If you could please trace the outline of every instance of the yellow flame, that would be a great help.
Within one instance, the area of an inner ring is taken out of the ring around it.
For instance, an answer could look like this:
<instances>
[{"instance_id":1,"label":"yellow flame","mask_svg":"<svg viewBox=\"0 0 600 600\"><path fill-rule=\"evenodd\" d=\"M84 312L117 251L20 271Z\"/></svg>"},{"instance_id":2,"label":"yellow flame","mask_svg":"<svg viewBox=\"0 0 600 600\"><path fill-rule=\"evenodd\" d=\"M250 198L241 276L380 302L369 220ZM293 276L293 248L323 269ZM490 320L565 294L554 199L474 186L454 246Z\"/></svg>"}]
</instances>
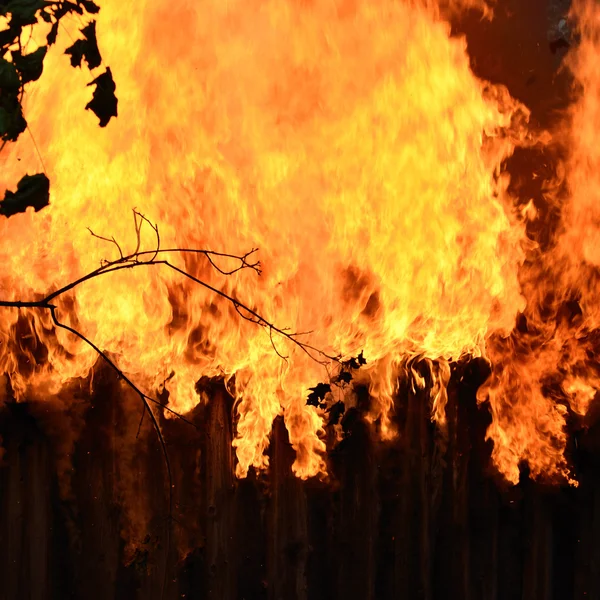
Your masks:
<instances>
[{"instance_id":1,"label":"yellow flame","mask_svg":"<svg viewBox=\"0 0 600 600\"><path fill-rule=\"evenodd\" d=\"M116 254L114 247L90 236L86 229L118 240L129 250L135 245L131 210L134 206L159 225L164 247L195 247L239 253L259 246L264 272L260 278L249 272L223 278L198 258L171 257L174 262L247 303L280 327L313 332L305 339L325 351L350 356L363 349L374 406L372 417L381 419L384 436L394 435L389 417L402 357L417 356L448 361L466 353L481 354L489 331L509 331L522 304L517 277L523 231L511 215L501 163L513 150L513 116L518 108L505 91L480 82L471 72L464 39L450 38L449 26L424 4L383 0L226 0L127 3L106 0L98 17L98 39L118 86L119 117L101 131L93 115L82 110L90 97L89 74L72 70L59 48L49 54L43 78L27 90L26 115L52 184L52 206L38 214L27 214L2 222L0 289L4 298L28 298L74 279ZM159 267L113 274L84 283L58 305L60 315L117 358L119 366L151 393L174 371L167 384L172 409L186 412L200 401L193 384L202 376L235 376L237 475L268 465L265 453L274 417L282 413L297 456L293 471L303 478L325 471L322 411L306 405L307 389L325 378L323 368L277 335L273 340L287 363L274 352L268 332L240 319L233 308L204 289ZM43 359L15 334L16 310L2 319L2 368L11 373L19 394L50 394L70 378L88 374L96 354L65 331L53 331L47 314L23 312L49 355ZM3 158L3 184L12 188L21 174L41 169L32 139L26 135ZM442 420L448 366L442 362L434 398Z\"/></svg>"}]
</instances>

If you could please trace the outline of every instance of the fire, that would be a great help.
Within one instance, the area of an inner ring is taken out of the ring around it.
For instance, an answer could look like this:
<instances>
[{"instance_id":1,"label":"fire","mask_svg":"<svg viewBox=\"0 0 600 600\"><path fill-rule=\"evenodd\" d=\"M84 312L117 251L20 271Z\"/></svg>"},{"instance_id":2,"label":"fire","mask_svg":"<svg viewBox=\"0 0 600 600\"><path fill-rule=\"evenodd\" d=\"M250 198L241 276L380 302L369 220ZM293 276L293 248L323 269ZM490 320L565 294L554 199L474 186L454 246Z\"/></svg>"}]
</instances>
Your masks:
<instances>
[{"instance_id":1,"label":"fire","mask_svg":"<svg viewBox=\"0 0 600 600\"><path fill-rule=\"evenodd\" d=\"M97 267L101 258L115 258L116 247L90 236L87 227L132 249L136 244L130 210L135 207L159 225L164 247L204 248L240 254L258 246L263 275L243 271L229 278L214 272L203 258L172 257L182 267L248 304L270 321L295 332L312 332L304 339L328 353L354 357L361 349L369 362L365 373L373 398L372 420L378 420L385 438L395 435L390 417L397 379L414 356L436 361L433 400L436 419L443 424L448 362L466 354L483 355L489 335L512 330L518 311L526 309L517 275L524 258L524 229L513 212L502 164L522 138L524 110L503 90L478 80L471 72L464 39L450 37L450 27L425 3L384 0L191 1L127 3L105 0L98 18L98 39L118 86L119 117L100 131L94 116L82 109L89 100L89 73L74 73L59 48L49 54L43 78L29 88L25 108L31 131L3 156L3 185L11 188L22 174L41 170L41 159L52 183L51 206L40 213L21 215L2 222L0 288L5 299L27 299L66 283ZM306 404L307 389L327 377L322 367L291 344L240 318L229 304L203 288L159 267L118 273L88 281L59 302L59 314L114 357L120 368L151 394L165 382L171 408L184 414L200 402L194 383L203 376L223 376L236 397L238 476L267 465L266 451L274 417L283 415L296 454L295 473L303 478L325 472L322 411ZM69 380L89 375L98 355L66 331L54 330L47 314L7 310L1 323L2 365L19 397L50 397ZM530 435L529 406L539 407L550 435L564 417L558 408L533 390L529 397L516 396L507 404L491 393L496 449L520 437L506 430L505 419L522 419ZM513 461L547 449L524 442L510 447L509 468L498 458L499 467L514 480ZM528 375L517 361L511 367L511 386Z\"/></svg>"},{"instance_id":2,"label":"fire","mask_svg":"<svg viewBox=\"0 0 600 600\"><path fill-rule=\"evenodd\" d=\"M479 398L490 402L494 420L487 435L494 441L493 459L500 471L514 484L519 480L519 462L527 463L533 476L547 476L571 479L565 455L567 441L566 426L569 411L584 417L595 396L600 380L595 358L598 328L600 324L598 274L600 240L598 203L600 199L600 151L595 140L600 121L600 80L598 73L600 50L600 9L596 3L581 0L574 3L571 15L581 34L581 40L566 60L575 78L577 99L555 131L552 144L561 148L567 157L562 166L562 180L547 182L547 201L560 205L562 218L558 231L548 250L533 247L520 273L521 287L527 304L517 327L508 340L495 336L488 344L488 354L493 366L492 378L479 390ZM536 219L535 211L530 213L530 218Z\"/></svg>"}]
</instances>

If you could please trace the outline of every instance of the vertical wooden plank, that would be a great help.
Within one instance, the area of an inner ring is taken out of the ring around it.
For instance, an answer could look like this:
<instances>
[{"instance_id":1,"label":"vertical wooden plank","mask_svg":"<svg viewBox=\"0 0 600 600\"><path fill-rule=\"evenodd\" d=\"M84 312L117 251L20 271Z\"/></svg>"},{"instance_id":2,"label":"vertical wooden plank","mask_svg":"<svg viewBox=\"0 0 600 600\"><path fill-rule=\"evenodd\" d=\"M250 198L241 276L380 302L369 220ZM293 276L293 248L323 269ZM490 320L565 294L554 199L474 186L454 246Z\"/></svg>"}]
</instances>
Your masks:
<instances>
[{"instance_id":1,"label":"vertical wooden plank","mask_svg":"<svg viewBox=\"0 0 600 600\"><path fill-rule=\"evenodd\" d=\"M115 468L116 460L113 439L120 410L117 402L118 392L112 379L99 379L96 393L92 398L84 429L77 443L73 459L74 475L72 482L74 496L68 503L62 502L70 534L69 547L76 574L75 586L77 597L85 596L91 600L112 599L117 597L118 588L133 591L130 586L125 586L123 581L117 586L118 575L122 570L122 545L119 523L120 510L115 490L115 481L118 477Z\"/></svg>"},{"instance_id":2,"label":"vertical wooden plank","mask_svg":"<svg viewBox=\"0 0 600 600\"><path fill-rule=\"evenodd\" d=\"M404 384L400 390L396 404L396 410L399 416L400 430L398 443L402 452L398 455L401 486L400 497L394 517L395 541L395 596L402 598L414 598L418 600L423 596L418 593L415 574L419 572L419 540L417 523L418 512L418 499L415 493L414 475L419 458L417 448L419 425L418 413L415 409L415 401L414 394Z\"/></svg>"},{"instance_id":3,"label":"vertical wooden plank","mask_svg":"<svg viewBox=\"0 0 600 600\"><path fill-rule=\"evenodd\" d=\"M431 429L429 392L417 394L415 410L419 429L417 462L418 482L418 509L420 530L418 540L420 567L419 571L420 577L418 592L420 597L424 600L431 600L433 595L432 584L432 556L434 548L432 522L432 513L434 498L434 488L432 484L432 476L434 468L432 458L432 446L433 442L430 436Z\"/></svg>"},{"instance_id":4,"label":"vertical wooden plank","mask_svg":"<svg viewBox=\"0 0 600 600\"><path fill-rule=\"evenodd\" d=\"M314 481L306 483L307 505L308 546L309 550L307 561L307 576L308 600L331 600L334 596L334 587L332 583L333 566L338 559L332 551L331 539L332 535L331 495L334 484L332 481L326 482L318 482Z\"/></svg>"},{"instance_id":5,"label":"vertical wooden plank","mask_svg":"<svg viewBox=\"0 0 600 600\"><path fill-rule=\"evenodd\" d=\"M453 597L469 600L470 596L469 576L470 572L470 561L468 468L470 449L468 438L468 424L465 422L463 400L460 396L460 390L453 379L449 388L448 402L446 406L446 430L437 434L444 436L438 446L440 452L445 444L444 454L438 459L442 462L443 480L439 494L440 507L437 517L437 532L434 556L435 560L433 578L433 598Z\"/></svg>"},{"instance_id":6,"label":"vertical wooden plank","mask_svg":"<svg viewBox=\"0 0 600 600\"><path fill-rule=\"evenodd\" d=\"M523 580L523 525L522 488L507 489L503 496L499 508L498 539L498 565L497 569L498 579L498 600L522 600Z\"/></svg>"},{"instance_id":7,"label":"vertical wooden plank","mask_svg":"<svg viewBox=\"0 0 600 600\"><path fill-rule=\"evenodd\" d=\"M600 596L600 441L600 406L592 407L587 430L578 436L579 447L577 453L580 487L572 491L575 516L576 540L576 564L574 578L574 591L573 598L577 600L584 600Z\"/></svg>"},{"instance_id":8,"label":"vertical wooden plank","mask_svg":"<svg viewBox=\"0 0 600 600\"><path fill-rule=\"evenodd\" d=\"M233 503L234 499L232 441L230 416L231 406L227 399L226 392L222 387L218 387L211 398L206 410L206 431L207 441L205 453L206 467L205 483L206 497L206 557L209 575L207 598L211 600L231 600L235 599L236 569L237 565L234 559L235 540Z\"/></svg>"},{"instance_id":9,"label":"vertical wooden plank","mask_svg":"<svg viewBox=\"0 0 600 600\"><path fill-rule=\"evenodd\" d=\"M269 599L274 600L305 600L307 596L306 567L308 548L308 541L305 487L301 481L293 475L291 468L294 458L294 453L288 440L288 435L282 418L277 418L274 424L271 446L271 460L269 472L270 486L267 520L267 568L269 587Z\"/></svg>"},{"instance_id":10,"label":"vertical wooden plank","mask_svg":"<svg viewBox=\"0 0 600 600\"><path fill-rule=\"evenodd\" d=\"M0 588L0 597L10 600L14 598L23 598L29 600L45 600L52 597L52 577L50 556L52 544L53 515L51 450L48 441L29 412L27 404L12 405L3 416L3 423L11 435L4 433L5 453L1 484L2 495L0 502L3 517L0 527L0 548L2 584Z\"/></svg>"},{"instance_id":11,"label":"vertical wooden plank","mask_svg":"<svg viewBox=\"0 0 600 600\"><path fill-rule=\"evenodd\" d=\"M375 598L383 600L396 598L396 543L397 528L396 517L398 513L398 506L405 491L401 486L400 465L401 464L399 443L393 442L376 443L379 473L378 489L379 497L379 519L376 546L376 563Z\"/></svg>"},{"instance_id":12,"label":"vertical wooden plank","mask_svg":"<svg viewBox=\"0 0 600 600\"><path fill-rule=\"evenodd\" d=\"M485 598L491 600L497 600L499 597L498 584L503 575L500 571L499 552L499 516L500 507L497 490L494 483L480 476L474 475L473 477L478 479L471 488L476 487L476 491L472 492L470 504L470 542L471 546L470 561L470 580L471 598Z\"/></svg>"},{"instance_id":13,"label":"vertical wooden plank","mask_svg":"<svg viewBox=\"0 0 600 600\"><path fill-rule=\"evenodd\" d=\"M538 485L530 485L530 489L526 496L524 507L525 512L524 521L524 536L525 542L523 587L522 600L552 600L552 591L550 583L550 573L552 566L552 540L551 515L548 504L549 499Z\"/></svg>"},{"instance_id":14,"label":"vertical wooden plank","mask_svg":"<svg viewBox=\"0 0 600 600\"><path fill-rule=\"evenodd\" d=\"M462 440L459 451L467 462L464 485L468 490L467 510L469 545L468 562L470 598L474 600L482 598L489 600L498 600L498 522L499 502L498 491L491 462L492 444L485 439L487 430L491 422L491 415L487 404L478 404L476 394L478 387L489 376L489 367L483 359L476 359L458 365L452 379L458 410L458 430Z\"/></svg>"},{"instance_id":15,"label":"vertical wooden plank","mask_svg":"<svg viewBox=\"0 0 600 600\"><path fill-rule=\"evenodd\" d=\"M44 600L49 599L51 575L49 571L49 557L52 522L50 488L50 459L47 445L40 440L29 447L25 460L27 465L26 476L26 526L24 531L29 549L29 574L30 600Z\"/></svg>"},{"instance_id":16,"label":"vertical wooden plank","mask_svg":"<svg viewBox=\"0 0 600 600\"><path fill-rule=\"evenodd\" d=\"M235 501L235 527L237 546L237 598L241 600L266 600L268 592L266 558L266 535L264 503L265 499L262 486L260 486L255 474L252 470L247 478L238 482L236 486Z\"/></svg>"},{"instance_id":17,"label":"vertical wooden plank","mask_svg":"<svg viewBox=\"0 0 600 600\"><path fill-rule=\"evenodd\" d=\"M431 423L431 410L429 390L412 391L405 387L406 408L401 418L403 424L399 441L403 448L402 465L402 500L399 505L396 520L396 562L397 594L420 600L431 600L434 596L434 570L438 516L443 490L442 480L443 474L443 445L437 437L436 426Z\"/></svg>"},{"instance_id":18,"label":"vertical wooden plank","mask_svg":"<svg viewBox=\"0 0 600 600\"><path fill-rule=\"evenodd\" d=\"M3 569L2 570L2 597L6 600L19 597L21 587L23 583L23 556L25 552L23 530L25 515L25 508L24 495L22 489L22 463L23 459L16 436L9 437L5 436L6 454L4 458L6 465L3 471L2 484L2 537L1 552Z\"/></svg>"},{"instance_id":19,"label":"vertical wooden plank","mask_svg":"<svg viewBox=\"0 0 600 600\"><path fill-rule=\"evenodd\" d=\"M170 587L169 597L186 598L206 598L207 576L206 555L207 515L205 498L207 489L205 464L206 460L206 435L207 407L202 404L185 416L191 424L177 419L164 419L161 425L168 443L173 473L173 501L172 548L168 563Z\"/></svg>"},{"instance_id":20,"label":"vertical wooden plank","mask_svg":"<svg viewBox=\"0 0 600 600\"><path fill-rule=\"evenodd\" d=\"M335 598L370 600L374 598L376 574L375 550L378 532L379 506L378 489L378 469L370 430L371 426L364 421L361 407L367 405L368 397L362 389L359 393L358 407L348 411L343 419L344 437L337 449L333 460L335 476L339 482L334 523L336 531L334 552L337 557L337 574Z\"/></svg>"}]
</instances>

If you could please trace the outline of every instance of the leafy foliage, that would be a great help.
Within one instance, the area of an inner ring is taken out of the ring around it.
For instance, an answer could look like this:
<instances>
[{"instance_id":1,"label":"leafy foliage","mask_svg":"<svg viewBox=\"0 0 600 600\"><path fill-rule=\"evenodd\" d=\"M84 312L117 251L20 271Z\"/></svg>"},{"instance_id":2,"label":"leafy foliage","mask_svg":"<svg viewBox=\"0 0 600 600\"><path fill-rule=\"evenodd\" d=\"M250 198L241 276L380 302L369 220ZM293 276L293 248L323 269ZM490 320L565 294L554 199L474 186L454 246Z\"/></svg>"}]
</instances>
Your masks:
<instances>
[{"instance_id":1,"label":"leafy foliage","mask_svg":"<svg viewBox=\"0 0 600 600\"><path fill-rule=\"evenodd\" d=\"M10 62L3 58L0 58L0 89L2 89L2 95L10 94L11 95L15 94L20 90L21 83L18 71L14 63Z\"/></svg>"},{"instance_id":2,"label":"leafy foliage","mask_svg":"<svg viewBox=\"0 0 600 600\"><path fill-rule=\"evenodd\" d=\"M37 23L37 18L36 14L39 10L43 9L45 4L44 0L11 0L0 7L0 15L5 16L10 15L9 26L17 28L21 28L28 25L33 25Z\"/></svg>"},{"instance_id":3,"label":"leafy foliage","mask_svg":"<svg viewBox=\"0 0 600 600\"><path fill-rule=\"evenodd\" d=\"M314 387L309 389L309 394L307 398L307 405L313 406L324 409L329 413L329 425L338 423L340 419L345 413L345 406L343 401L339 400L335 402L327 409L328 399L332 398L332 386L343 388L351 383L353 379L353 372L359 369L367 363L362 351L356 356L344 361L339 362L340 369L338 373L332 377L330 383L319 383Z\"/></svg>"},{"instance_id":4,"label":"leafy foliage","mask_svg":"<svg viewBox=\"0 0 600 600\"><path fill-rule=\"evenodd\" d=\"M71 59L71 65L74 67L80 67L84 58L90 70L100 66L102 59L98 48L96 34L96 21L91 21L87 26L81 29L84 38L76 41L73 45L66 49L65 54L70 55Z\"/></svg>"},{"instance_id":5,"label":"leafy foliage","mask_svg":"<svg viewBox=\"0 0 600 600\"><path fill-rule=\"evenodd\" d=\"M101 8L92 0L68 0L64 1L42 0L0 0L0 16L6 20L6 27L0 33L0 138L3 144L16 141L27 128L27 122L22 111L22 101L26 85L39 79L42 75L44 62L49 47L56 43L61 19L70 14L85 16L97 14ZM49 181L44 174L27 175L18 183L16 192L7 192L0 206L0 214L8 216L24 211L28 205L38 210L48 204ZM112 117L117 117L117 99L115 95L116 88L110 69L106 68L104 73L94 78L89 85L95 87L90 101L85 108L93 111L99 119L101 127L105 127ZM102 59L96 39L96 22L92 20L80 30L83 38L74 42L65 52L70 58L72 66L80 68L83 60L91 71L102 65ZM46 45L39 46L35 51L27 53L21 42L25 28L29 28L42 21L51 25L46 38Z\"/></svg>"},{"instance_id":6,"label":"leafy foliage","mask_svg":"<svg viewBox=\"0 0 600 600\"><path fill-rule=\"evenodd\" d=\"M358 370L362 366L366 365L367 362L363 355L362 351L356 356L358 357L353 357L347 360L342 362L342 368L346 370Z\"/></svg>"},{"instance_id":7,"label":"leafy foliage","mask_svg":"<svg viewBox=\"0 0 600 600\"><path fill-rule=\"evenodd\" d=\"M339 401L335 403L328 409L329 415L328 425L334 425L338 423L345 413L345 405L343 401Z\"/></svg>"},{"instance_id":8,"label":"leafy foliage","mask_svg":"<svg viewBox=\"0 0 600 600\"><path fill-rule=\"evenodd\" d=\"M16 141L21 133L27 128L27 123L22 112L22 107L18 97L10 94L2 94L0 97L0 136L3 142Z\"/></svg>"},{"instance_id":9,"label":"leafy foliage","mask_svg":"<svg viewBox=\"0 0 600 600\"><path fill-rule=\"evenodd\" d=\"M325 406L325 398L327 394L331 392L331 384L319 383L314 387L309 389L310 393L307 400L307 404L312 406L321 407Z\"/></svg>"},{"instance_id":10,"label":"leafy foliage","mask_svg":"<svg viewBox=\"0 0 600 600\"><path fill-rule=\"evenodd\" d=\"M16 192L7 191L4 199L0 204L0 213L6 217L25 212L28 207L33 207L36 212L43 208L49 204L49 194L50 182L45 174L37 174L33 175L26 175L19 181Z\"/></svg>"},{"instance_id":11,"label":"leafy foliage","mask_svg":"<svg viewBox=\"0 0 600 600\"><path fill-rule=\"evenodd\" d=\"M43 61L47 52L47 46L41 46L38 49L31 53L23 56L20 51L12 51L12 61L19 74L22 85L39 79L42 74L43 68Z\"/></svg>"},{"instance_id":12,"label":"leafy foliage","mask_svg":"<svg viewBox=\"0 0 600 600\"><path fill-rule=\"evenodd\" d=\"M110 68L107 68L105 72L92 81L89 85L95 85L96 87L94 91L92 100L86 105L86 109L92 110L100 120L99 127L105 127L113 116L118 116L117 108L118 102L115 94L116 86L114 82Z\"/></svg>"}]
</instances>

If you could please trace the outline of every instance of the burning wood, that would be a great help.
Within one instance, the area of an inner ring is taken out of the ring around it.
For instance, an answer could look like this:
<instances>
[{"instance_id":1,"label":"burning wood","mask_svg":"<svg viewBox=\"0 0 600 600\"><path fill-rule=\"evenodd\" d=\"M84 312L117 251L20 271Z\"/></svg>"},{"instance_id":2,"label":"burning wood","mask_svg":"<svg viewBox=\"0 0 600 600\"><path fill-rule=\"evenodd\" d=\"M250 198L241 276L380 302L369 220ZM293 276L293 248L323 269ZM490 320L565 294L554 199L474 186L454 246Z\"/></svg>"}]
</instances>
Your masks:
<instances>
[{"instance_id":1,"label":"burning wood","mask_svg":"<svg viewBox=\"0 0 600 600\"><path fill-rule=\"evenodd\" d=\"M232 479L273 477L273 497L298 495L267 524L272 529L306 509L305 487L285 471L316 486L344 481L358 492L356 508L344 497L339 509L370 536L379 505L338 456L369 447L361 473L370 470L374 456L410 443L412 417L399 399L410 397L432 424L418 441L436 448L419 461L433 498L427 510L436 515L445 454L453 455L453 478L465 476L458 449L466 445L458 430L460 376L471 368L480 373L468 395L490 410L491 422L477 429L478 445L491 441L491 460L502 484L518 484L524 473L538 481L577 484L569 433L592 424L600 371L597 366L600 244L598 232L600 93L598 70L600 11L592 0L576 0L568 19L550 9L563 37L549 39L549 64L563 56L573 80L566 109L540 118L524 92L537 75L507 88L488 76L464 37L453 35L465 14L489 28L509 14L510 2L349 0L144 3L90 2L30 4L15 0L4 11L7 47L0 70L0 111L16 110L14 120L1 115L4 190L0 279L0 370L7 376L4 403L29 401L60 413L79 410L73 390L83 384L97 403L99 357L119 379L111 393L140 399L144 409L133 418L133 403L124 399L126 453L149 442L147 414L161 444L168 481L168 519L177 519L179 472L173 473L169 436L186 420L191 439L223 426L228 434L210 447L210 472L220 472L222 486L242 485ZM305 542L298 550L270 547L269 579L276 580L281 552L289 551L298 565L307 563ZM149 519L122 533L134 539L127 558L136 563ZM216 521L212 526L214 562L227 545ZM58 20L82 35L79 40L57 37ZM205 501L214 508L220 503L221 486L214 484ZM310 534L293 521L293 535L306 542ZM64 466L78 442L74 439L64 446ZM197 548L196 532L184 543L179 548ZM530 159L523 175L513 165ZM95 19L82 27L78 14Z\"/></svg>"}]
</instances>

